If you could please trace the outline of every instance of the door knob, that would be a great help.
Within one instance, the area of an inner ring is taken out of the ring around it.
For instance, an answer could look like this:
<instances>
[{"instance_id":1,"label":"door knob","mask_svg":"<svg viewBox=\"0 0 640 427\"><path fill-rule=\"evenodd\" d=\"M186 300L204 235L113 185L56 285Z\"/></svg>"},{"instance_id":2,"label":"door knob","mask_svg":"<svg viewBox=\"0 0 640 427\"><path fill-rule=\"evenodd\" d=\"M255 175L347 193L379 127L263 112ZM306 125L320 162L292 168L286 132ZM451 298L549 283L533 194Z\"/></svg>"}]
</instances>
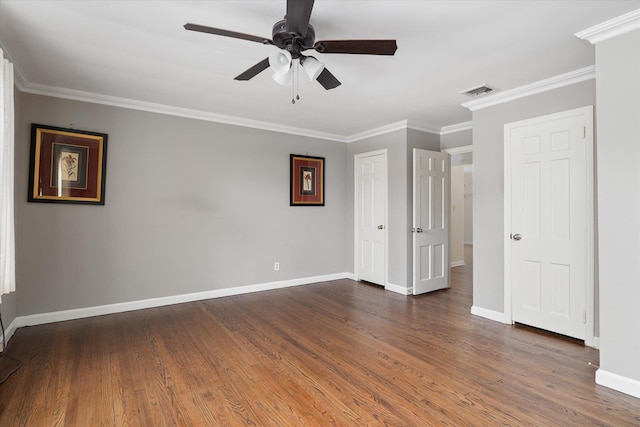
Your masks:
<instances>
[{"instance_id":1,"label":"door knob","mask_svg":"<svg viewBox=\"0 0 640 427\"><path fill-rule=\"evenodd\" d=\"M421 228L417 228L414 230L418 233L422 233L423 231L423 229Z\"/></svg>"},{"instance_id":2,"label":"door knob","mask_svg":"<svg viewBox=\"0 0 640 427\"><path fill-rule=\"evenodd\" d=\"M379 225L377 228L381 230L385 228L384 227L383 225Z\"/></svg>"},{"instance_id":3,"label":"door knob","mask_svg":"<svg viewBox=\"0 0 640 427\"><path fill-rule=\"evenodd\" d=\"M522 239L522 235L520 234L514 234L512 238L515 240L519 240L518 241Z\"/></svg>"}]
</instances>

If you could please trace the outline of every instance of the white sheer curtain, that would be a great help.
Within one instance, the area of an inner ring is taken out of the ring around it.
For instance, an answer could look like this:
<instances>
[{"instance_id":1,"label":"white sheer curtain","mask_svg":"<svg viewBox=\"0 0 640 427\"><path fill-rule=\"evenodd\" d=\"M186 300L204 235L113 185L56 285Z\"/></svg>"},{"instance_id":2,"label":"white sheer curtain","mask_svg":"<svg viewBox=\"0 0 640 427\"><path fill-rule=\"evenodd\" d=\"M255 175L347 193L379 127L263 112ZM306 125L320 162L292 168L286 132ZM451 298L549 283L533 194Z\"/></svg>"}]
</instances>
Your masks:
<instances>
[{"instance_id":1,"label":"white sheer curtain","mask_svg":"<svg viewBox=\"0 0 640 427\"><path fill-rule=\"evenodd\" d=\"M14 222L14 87L13 64L4 58L3 52L0 48L0 183L0 303L2 295L15 291L15 245Z\"/></svg>"}]
</instances>

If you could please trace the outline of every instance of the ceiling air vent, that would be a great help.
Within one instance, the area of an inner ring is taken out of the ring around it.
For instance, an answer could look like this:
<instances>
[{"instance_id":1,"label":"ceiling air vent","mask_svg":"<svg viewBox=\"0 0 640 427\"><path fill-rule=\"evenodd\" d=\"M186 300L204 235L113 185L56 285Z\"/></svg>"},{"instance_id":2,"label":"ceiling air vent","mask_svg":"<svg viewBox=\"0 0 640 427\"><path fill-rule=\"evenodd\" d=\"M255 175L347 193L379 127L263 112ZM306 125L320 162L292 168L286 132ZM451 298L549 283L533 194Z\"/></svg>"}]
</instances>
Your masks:
<instances>
[{"instance_id":1,"label":"ceiling air vent","mask_svg":"<svg viewBox=\"0 0 640 427\"><path fill-rule=\"evenodd\" d=\"M478 86L459 92L459 93L467 96L474 97L483 96L494 92L496 89L487 85L483 84L483 85Z\"/></svg>"}]
</instances>

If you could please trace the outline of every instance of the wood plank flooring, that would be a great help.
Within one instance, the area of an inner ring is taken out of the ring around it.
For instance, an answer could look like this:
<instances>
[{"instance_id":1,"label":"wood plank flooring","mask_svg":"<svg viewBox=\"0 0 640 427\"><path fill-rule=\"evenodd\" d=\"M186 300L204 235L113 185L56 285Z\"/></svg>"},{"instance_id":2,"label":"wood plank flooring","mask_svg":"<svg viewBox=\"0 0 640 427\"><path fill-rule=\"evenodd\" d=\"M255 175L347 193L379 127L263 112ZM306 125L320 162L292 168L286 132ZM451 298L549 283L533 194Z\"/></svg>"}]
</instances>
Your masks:
<instances>
[{"instance_id":1,"label":"wood plank flooring","mask_svg":"<svg viewBox=\"0 0 640 427\"><path fill-rule=\"evenodd\" d=\"M409 298L375 286L344 280L18 329L7 350L23 361L23 367L0 386L0 426L8 426L347 426L509 425L518 426L640 426L640 400L594 384L594 370L587 362L598 364L598 352L570 339L524 327L512 327L471 315L471 263L453 270L452 289ZM6 360L0 362L0 372L10 368Z\"/></svg>"}]
</instances>

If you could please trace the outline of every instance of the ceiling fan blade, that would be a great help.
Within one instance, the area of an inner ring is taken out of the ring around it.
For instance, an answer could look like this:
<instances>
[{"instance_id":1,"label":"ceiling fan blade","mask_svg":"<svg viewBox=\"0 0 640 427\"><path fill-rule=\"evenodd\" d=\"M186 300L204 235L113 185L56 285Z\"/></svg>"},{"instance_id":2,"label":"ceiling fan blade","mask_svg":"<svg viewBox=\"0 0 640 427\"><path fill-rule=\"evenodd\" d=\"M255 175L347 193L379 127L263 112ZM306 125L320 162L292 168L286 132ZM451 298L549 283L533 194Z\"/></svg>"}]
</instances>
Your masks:
<instances>
[{"instance_id":1,"label":"ceiling fan blade","mask_svg":"<svg viewBox=\"0 0 640 427\"><path fill-rule=\"evenodd\" d=\"M319 41L314 44L314 49L320 53L332 53L355 54L386 55L394 55L397 49L396 40L330 40L328 41Z\"/></svg>"},{"instance_id":2,"label":"ceiling fan blade","mask_svg":"<svg viewBox=\"0 0 640 427\"><path fill-rule=\"evenodd\" d=\"M248 69L236 77L235 76L235 80L245 81L250 79L254 77L261 72L269 68L269 59L268 57L263 60Z\"/></svg>"},{"instance_id":3,"label":"ceiling fan blade","mask_svg":"<svg viewBox=\"0 0 640 427\"><path fill-rule=\"evenodd\" d=\"M185 30L195 31L217 35L239 39L247 40L257 42L263 44L274 44L272 40L263 37L242 33L206 26L188 23L184 25Z\"/></svg>"},{"instance_id":4,"label":"ceiling fan blade","mask_svg":"<svg viewBox=\"0 0 640 427\"><path fill-rule=\"evenodd\" d=\"M332 89L342 84L338 80L333 74L329 72L327 68L324 68L320 75L315 79L327 90Z\"/></svg>"},{"instance_id":5,"label":"ceiling fan blade","mask_svg":"<svg viewBox=\"0 0 640 427\"><path fill-rule=\"evenodd\" d=\"M310 18L314 3L314 0L287 0L286 24L286 31L291 34L295 34L299 37L303 37L306 35L309 24Z\"/></svg>"}]
</instances>

